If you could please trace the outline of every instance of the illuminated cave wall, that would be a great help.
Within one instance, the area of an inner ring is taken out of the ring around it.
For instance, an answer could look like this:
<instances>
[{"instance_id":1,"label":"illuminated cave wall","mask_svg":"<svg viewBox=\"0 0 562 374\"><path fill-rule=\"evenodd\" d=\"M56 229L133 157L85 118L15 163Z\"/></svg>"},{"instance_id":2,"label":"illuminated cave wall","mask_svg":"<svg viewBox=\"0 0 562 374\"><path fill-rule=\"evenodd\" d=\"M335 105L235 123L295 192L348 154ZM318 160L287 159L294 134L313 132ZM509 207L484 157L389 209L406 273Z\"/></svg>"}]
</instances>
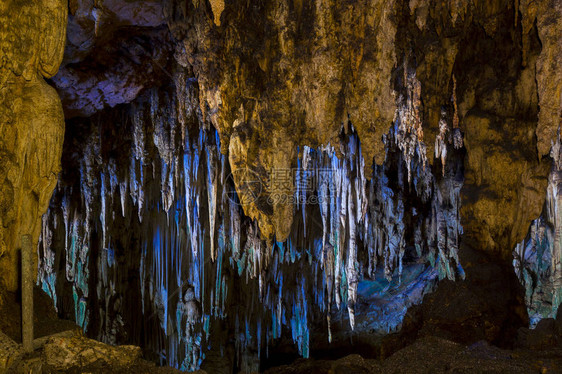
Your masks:
<instances>
[{"instance_id":1,"label":"illuminated cave wall","mask_svg":"<svg viewBox=\"0 0 562 374\"><path fill-rule=\"evenodd\" d=\"M291 170L271 170L269 180L262 180L260 170L245 169L246 192L238 197L216 130L202 119L194 81L179 73L172 82L144 93L130 105L117 106L85 119L68 120L63 170L48 212L44 217L39 250L39 282L54 301L59 313L73 316L89 335L108 343L132 343L141 345L163 363L189 370L199 367L207 352L234 345L238 360L266 355L271 342L289 336L302 356L308 357L317 340L342 340L345 331L386 333L398 329L408 306L419 302L439 278L464 276L457 254L460 233L459 194L463 179L463 152L461 132L452 126L453 108L444 107L440 136L435 147L442 162L427 163L417 127L421 128L415 74L408 72L395 121L385 138L387 156L382 166L365 166L360 141L352 128L342 128L342 148L299 146L299 156ZM245 216L239 200L255 199L260 209L269 210L273 199L285 199L294 205L294 220L290 237L283 242L261 240L258 225ZM295 184L295 195L263 194L262 188L272 192L282 182Z\"/></svg>"},{"instance_id":2,"label":"illuminated cave wall","mask_svg":"<svg viewBox=\"0 0 562 374\"><path fill-rule=\"evenodd\" d=\"M323 341L339 348L361 334L397 330L407 307L431 290L439 278L464 276L457 257L460 227L459 191L463 182L461 215L467 244L483 252L509 256L543 206L551 158L546 156L552 146L556 164L550 175L546 208L515 252L514 266L525 288L531 323L556 314L560 296L559 143L551 143L560 124L562 8L559 1L504 0L447 2L415 1L316 2L180 1L69 1L68 34L63 65L51 82L60 95L67 121L62 173L43 224L39 250L39 282L52 297L61 315L74 318L90 335L110 343L138 343L162 362L187 369L199 367L201 360L236 348L239 366L251 366L277 348L278 342L291 342L294 351L313 356ZM28 142L25 123L45 130L44 107L29 99L16 110L22 96L10 84L26 89L39 72L50 77L61 62L51 63L46 75L41 56L61 57L67 4L58 0L35 8L21 1L7 1L0 43L8 54L0 70L1 114L8 120L1 153L21 161L3 166L7 176L1 196L0 268L9 291L17 289L17 230L10 229L40 216L54 186L62 140L62 112L56 99L58 127L53 141ZM494 342L508 324L515 331L519 325L501 316L504 311L519 315L516 302L486 309L487 303L479 303L474 314L490 313L499 319L462 319L463 333L472 322L484 331L486 340ZM41 167L48 161L46 188L38 190L16 171L25 167L34 181L38 174L24 162L26 151ZM492 283L503 283L498 299L517 299L517 288L494 270ZM467 261L467 278L480 271L487 263ZM43 43L36 37L50 23L57 31ZM12 190L42 203L20 205ZM272 204L274 199L297 200L298 204ZM41 120L18 121L18 113ZM272 240L273 232L284 239L281 244ZM25 43L12 48L14 38ZM280 195L270 193L281 184Z\"/></svg>"},{"instance_id":3,"label":"illuminated cave wall","mask_svg":"<svg viewBox=\"0 0 562 374\"><path fill-rule=\"evenodd\" d=\"M535 327L542 318L556 318L562 298L562 169L562 148L559 137L553 144L551 154L553 161L552 169L548 179L548 185L545 206L540 217L531 223L527 236L522 242L518 244L513 252L513 265L516 273L525 290L525 296L531 327Z\"/></svg>"}]
</instances>

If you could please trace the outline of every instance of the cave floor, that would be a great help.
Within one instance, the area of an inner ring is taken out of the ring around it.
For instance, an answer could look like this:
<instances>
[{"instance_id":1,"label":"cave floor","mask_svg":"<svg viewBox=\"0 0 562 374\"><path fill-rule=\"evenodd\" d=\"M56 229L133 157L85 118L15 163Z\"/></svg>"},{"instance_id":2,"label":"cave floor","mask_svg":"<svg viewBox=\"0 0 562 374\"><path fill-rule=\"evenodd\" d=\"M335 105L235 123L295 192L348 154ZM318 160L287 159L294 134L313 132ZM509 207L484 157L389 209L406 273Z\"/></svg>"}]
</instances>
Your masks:
<instances>
[{"instance_id":1,"label":"cave floor","mask_svg":"<svg viewBox=\"0 0 562 374\"><path fill-rule=\"evenodd\" d=\"M470 346L466 346L436 337L425 337L396 352L385 360L365 359L355 354L336 360L297 359L293 364L274 367L264 372L268 374L327 374L394 373L562 373L562 349L558 348L534 350L526 349L504 350L480 341ZM131 357L130 352L122 351L117 357L104 353L105 357L114 357L110 360L99 360L85 365L81 364L82 359L67 363L70 367L52 365L52 358L46 357L50 354L44 349L22 358L9 369L6 373L159 373L168 374L181 372L175 369L167 367L157 367L152 363L138 358L126 363L122 362ZM109 349L116 350L121 349L112 347L102 348L87 345L101 344L82 338L85 342L81 349L84 352ZM223 366L207 371L199 370L197 374L209 374L232 373L232 369Z\"/></svg>"},{"instance_id":2,"label":"cave floor","mask_svg":"<svg viewBox=\"0 0 562 374\"><path fill-rule=\"evenodd\" d=\"M562 373L562 350L558 348L534 350L528 349L504 350L491 345L485 342L478 342L468 347L445 339L434 337L423 337L412 344L396 352L391 356L384 360L365 359L358 355L350 355L338 360L297 360L292 364L269 369L266 374L324 374L397 373L526 373Z\"/></svg>"},{"instance_id":3,"label":"cave floor","mask_svg":"<svg viewBox=\"0 0 562 374\"><path fill-rule=\"evenodd\" d=\"M525 341L525 348L502 349L483 341L476 342L469 345L457 343L444 338L433 336L425 336L415 339L412 344L398 350L385 359L366 359L356 353L342 358L330 360L298 359L291 364L272 367L264 372L268 374L313 374L394 373L562 373L562 346L557 343L561 339L553 331L554 320L550 320L533 330L524 329L517 339ZM176 369L165 367L156 367L154 363L143 360L140 348L131 346L113 347L88 339L77 333L72 336L60 338L51 338L45 346L32 354L22 355L12 361L8 373L180 373ZM36 292L35 302L36 310L36 337L53 334L78 328L70 321L57 319L49 299L41 292ZM16 342L19 338L19 305L15 294L12 299L5 297L0 312L0 325L3 332ZM216 362L206 366L207 371L199 370L199 374L233 373L233 369Z\"/></svg>"}]
</instances>

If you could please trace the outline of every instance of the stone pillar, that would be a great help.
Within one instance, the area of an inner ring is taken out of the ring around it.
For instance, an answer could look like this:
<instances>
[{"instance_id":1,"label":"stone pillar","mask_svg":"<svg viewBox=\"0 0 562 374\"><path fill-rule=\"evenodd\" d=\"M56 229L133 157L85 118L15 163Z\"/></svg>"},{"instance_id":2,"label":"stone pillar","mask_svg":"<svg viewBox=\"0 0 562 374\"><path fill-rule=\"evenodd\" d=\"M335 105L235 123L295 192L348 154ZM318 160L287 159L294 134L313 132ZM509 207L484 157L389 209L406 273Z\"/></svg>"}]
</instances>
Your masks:
<instances>
[{"instance_id":1,"label":"stone pillar","mask_svg":"<svg viewBox=\"0 0 562 374\"><path fill-rule=\"evenodd\" d=\"M21 273L22 277L22 339L24 350L28 352L33 351L33 279L35 274L33 265L34 263L33 259L32 240L31 235L22 235L21 261L22 265Z\"/></svg>"}]
</instances>

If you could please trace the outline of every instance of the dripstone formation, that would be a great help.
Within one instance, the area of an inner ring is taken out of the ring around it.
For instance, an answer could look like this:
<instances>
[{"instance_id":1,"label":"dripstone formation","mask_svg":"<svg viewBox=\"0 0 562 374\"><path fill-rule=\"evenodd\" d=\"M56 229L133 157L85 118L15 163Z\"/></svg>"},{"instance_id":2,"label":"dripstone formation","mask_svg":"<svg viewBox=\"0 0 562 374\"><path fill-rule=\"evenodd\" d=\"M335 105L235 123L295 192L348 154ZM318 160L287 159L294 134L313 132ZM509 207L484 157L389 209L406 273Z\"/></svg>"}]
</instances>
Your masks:
<instances>
[{"instance_id":1,"label":"dripstone formation","mask_svg":"<svg viewBox=\"0 0 562 374\"><path fill-rule=\"evenodd\" d=\"M520 328L557 315L561 292L558 197L562 92L562 5L561 1L499 0L373 0L335 1L157 0L44 0L39 4L5 0L0 5L0 282L9 292L18 290L18 251L21 235L30 234L38 249L39 283L53 300L59 315L74 319L89 336L107 343L141 345L152 360L189 371L228 360L230 366L250 372L284 355L316 356L348 346L384 355L430 332L468 345L476 338L511 348Z\"/></svg>"}]
</instances>

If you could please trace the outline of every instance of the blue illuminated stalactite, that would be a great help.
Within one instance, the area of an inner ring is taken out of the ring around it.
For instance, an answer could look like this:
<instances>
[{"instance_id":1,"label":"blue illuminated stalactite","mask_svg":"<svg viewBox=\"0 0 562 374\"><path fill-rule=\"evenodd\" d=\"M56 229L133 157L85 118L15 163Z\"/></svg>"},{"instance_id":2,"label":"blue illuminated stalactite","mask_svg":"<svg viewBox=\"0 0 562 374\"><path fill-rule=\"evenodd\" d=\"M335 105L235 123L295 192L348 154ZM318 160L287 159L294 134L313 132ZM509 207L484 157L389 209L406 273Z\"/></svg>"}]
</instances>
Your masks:
<instances>
[{"instance_id":1,"label":"blue illuminated stalactite","mask_svg":"<svg viewBox=\"0 0 562 374\"><path fill-rule=\"evenodd\" d=\"M358 136L352 131L342 139L341 158L331 146L298 148L301 155L296 163L295 222L291 236L284 242L267 242L261 239L258 225L245 216L227 179L229 165L221 150L218 132L202 124L183 140L174 112L165 106L172 98L160 99L154 90L131 108L131 151L119 162L100 152L101 132L92 131L80 160L79 186L59 188L55 196L64 202L60 205L52 204L44 222L40 276L43 286L56 299L55 284L59 269L55 269L49 256L55 250L65 254L65 279L73 285L76 320L87 330L89 315L101 315L100 325L113 326L104 332L89 330L90 335L115 342L122 331L111 319L140 319L139 327L150 340L136 341L159 355L164 363L186 370L197 370L211 346L224 346L233 339L239 356L253 351L261 358L267 353L272 339L290 337L301 355L308 358L313 346L315 329L326 327L331 338L331 318L340 315L350 329L389 331L397 329L408 306L420 301L438 275L428 262L443 270L442 277L454 277L458 264L441 232L423 227L420 238L406 238L405 218L419 217L416 207L407 203L403 195L411 193L407 182L390 183L387 166L365 167ZM431 221L430 227L437 227L439 215L445 235L452 236L456 222L439 199L434 177L419 166L421 161L413 156L409 166L418 196L426 195L424 215L419 222ZM123 305L113 312L112 299L129 291L140 295L137 309ZM391 130L387 140L387 163L403 163L402 152L393 142L395 135ZM404 264L405 241L415 242L418 256L415 263ZM120 275L130 273L138 277L138 290L120 282ZM94 296L89 288L89 268L95 269L100 283ZM98 258L90 258L90 243L96 237L100 248ZM64 231L64 248L53 248L54 238ZM131 264L118 260L122 251L133 254ZM229 326L229 331L212 330L220 320ZM425 187L420 186L422 177L433 181ZM55 219L63 219L64 227L55 228ZM92 310L93 305L103 305L104 311ZM125 165L126 170L118 170L115 165ZM372 315L386 315L376 321Z\"/></svg>"},{"instance_id":2,"label":"blue illuminated stalactite","mask_svg":"<svg viewBox=\"0 0 562 374\"><path fill-rule=\"evenodd\" d=\"M514 269L521 283L525 289L525 298L531 327L535 327L542 318L556 318L559 312L559 307L562 301L562 151L562 146L559 135L553 143L550 155L553 159L553 164L548 180L545 206L541 215L531 223L526 238L516 246L513 252L513 263Z\"/></svg>"}]
</instances>

